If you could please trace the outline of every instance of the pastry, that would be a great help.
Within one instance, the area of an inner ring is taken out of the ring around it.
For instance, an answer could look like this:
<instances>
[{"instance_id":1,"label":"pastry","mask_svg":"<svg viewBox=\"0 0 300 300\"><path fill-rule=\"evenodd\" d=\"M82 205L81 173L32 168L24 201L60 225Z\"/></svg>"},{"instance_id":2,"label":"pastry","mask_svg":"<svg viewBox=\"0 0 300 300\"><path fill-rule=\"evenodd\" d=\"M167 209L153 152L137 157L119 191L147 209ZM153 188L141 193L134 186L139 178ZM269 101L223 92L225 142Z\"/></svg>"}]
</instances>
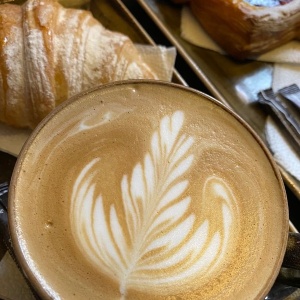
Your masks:
<instances>
[{"instance_id":1,"label":"pastry","mask_svg":"<svg viewBox=\"0 0 300 300\"><path fill-rule=\"evenodd\" d=\"M191 0L190 3L192 11L204 29L216 43L224 49L228 54L237 59L253 58L259 55L295 39L300 39L300 0L203 0Z\"/></svg>"},{"instance_id":2,"label":"pastry","mask_svg":"<svg viewBox=\"0 0 300 300\"><path fill-rule=\"evenodd\" d=\"M125 35L107 30L94 18L90 12L84 10L65 8L57 2L52 0L29 0L21 6L10 4L0 5L0 121L18 127L34 127L55 107L63 101L72 96L93 86L118 80L147 78L152 79L157 78L153 71L145 64L131 40Z\"/></svg>"}]
</instances>

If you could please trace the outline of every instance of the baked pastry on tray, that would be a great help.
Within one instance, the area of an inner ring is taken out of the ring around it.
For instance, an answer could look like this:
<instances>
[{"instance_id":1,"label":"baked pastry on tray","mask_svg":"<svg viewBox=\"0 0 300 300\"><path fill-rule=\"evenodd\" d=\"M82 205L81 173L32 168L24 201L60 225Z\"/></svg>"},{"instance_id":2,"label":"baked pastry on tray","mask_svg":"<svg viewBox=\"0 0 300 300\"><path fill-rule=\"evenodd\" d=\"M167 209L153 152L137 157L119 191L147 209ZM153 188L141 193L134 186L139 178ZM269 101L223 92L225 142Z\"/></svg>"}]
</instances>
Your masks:
<instances>
[{"instance_id":1,"label":"baked pastry on tray","mask_svg":"<svg viewBox=\"0 0 300 300\"><path fill-rule=\"evenodd\" d=\"M87 11L77 9L65 8L54 0L29 0L21 6L10 4L0 4L0 121L18 127L34 127L57 105L71 96L96 85L118 80L147 78L156 79L154 72L145 64L131 40L125 35L107 30Z\"/></svg>"},{"instance_id":2,"label":"baked pastry on tray","mask_svg":"<svg viewBox=\"0 0 300 300\"><path fill-rule=\"evenodd\" d=\"M203 28L216 43L226 52L231 56L237 59L253 58L256 56L266 52L286 43L294 39L300 39L300 0L190 0L189 2L191 9Z\"/></svg>"}]
</instances>

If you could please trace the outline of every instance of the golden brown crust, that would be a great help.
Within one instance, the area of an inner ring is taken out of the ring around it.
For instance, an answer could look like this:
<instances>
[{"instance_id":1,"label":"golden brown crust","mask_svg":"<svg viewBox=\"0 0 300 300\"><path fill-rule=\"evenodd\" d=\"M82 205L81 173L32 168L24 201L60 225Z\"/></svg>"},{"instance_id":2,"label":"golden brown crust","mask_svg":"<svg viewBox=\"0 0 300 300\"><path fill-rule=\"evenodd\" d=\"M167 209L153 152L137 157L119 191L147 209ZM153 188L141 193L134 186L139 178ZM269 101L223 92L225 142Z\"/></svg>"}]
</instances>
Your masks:
<instances>
[{"instance_id":1,"label":"golden brown crust","mask_svg":"<svg viewBox=\"0 0 300 300\"><path fill-rule=\"evenodd\" d=\"M294 0L288 4L275 7L259 7L253 6L242 0L191 0L191 9L205 30L228 54L238 59L243 59L256 56L266 52L288 42L289 40L300 38L300 0Z\"/></svg>"},{"instance_id":2,"label":"golden brown crust","mask_svg":"<svg viewBox=\"0 0 300 300\"><path fill-rule=\"evenodd\" d=\"M53 38L52 29L55 23L55 16L54 12L59 8L58 3L54 2L45 1L42 7L39 1L29 1L24 4L22 9L23 15L23 27L25 39L24 40L25 62L24 67L27 93L29 94L30 104L32 111L30 123L35 124L38 122L41 117L45 117L49 111L55 107L54 59ZM48 10L47 17L40 17L44 10ZM48 80L42 80L43 76ZM41 41L37 45L37 40ZM41 47L40 50L36 48Z\"/></svg>"},{"instance_id":3,"label":"golden brown crust","mask_svg":"<svg viewBox=\"0 0 300 300\"><path fill-rule=\"evenodd\" d=\"M147 78L155 79L156 75L152 71L143 61L131 40L122 34L107 30L87 11L75 9L65 8L53 0L29 0L22 6L8 4L0 6L0 36L1 40L0 47L0 121L18 127L34 127L55 107L63 101L76 94L93 86L116 80Z\"/></svg>"}]
</instances>

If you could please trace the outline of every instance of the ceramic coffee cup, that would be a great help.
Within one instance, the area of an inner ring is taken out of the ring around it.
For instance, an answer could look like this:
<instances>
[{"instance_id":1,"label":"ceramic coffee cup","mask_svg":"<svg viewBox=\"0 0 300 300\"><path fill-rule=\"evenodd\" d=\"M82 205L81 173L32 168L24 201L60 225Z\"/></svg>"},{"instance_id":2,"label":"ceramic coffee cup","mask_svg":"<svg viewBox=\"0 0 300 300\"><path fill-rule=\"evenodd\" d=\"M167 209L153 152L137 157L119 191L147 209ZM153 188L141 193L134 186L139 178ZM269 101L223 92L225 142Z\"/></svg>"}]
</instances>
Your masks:
<instances>
[{"instance_id":1,"label":"ceramic coffee cup","mask_svg":"<svg viewBox=\"0 0 300 300\"><path fill-rule=\"evenodd\" d=\"M224 105L200 92L183 86L155 81L126 81L102 86L76 96L55 109L35 130L20 153L12 178L9 195L9 219L13 245L18 261L34 288L41 297L47 299L260 299L268 293L279 273L287 246L289 223L287 199L280 173L269 152L259 138L244 121Z\"/></svg>"}]
</instances>

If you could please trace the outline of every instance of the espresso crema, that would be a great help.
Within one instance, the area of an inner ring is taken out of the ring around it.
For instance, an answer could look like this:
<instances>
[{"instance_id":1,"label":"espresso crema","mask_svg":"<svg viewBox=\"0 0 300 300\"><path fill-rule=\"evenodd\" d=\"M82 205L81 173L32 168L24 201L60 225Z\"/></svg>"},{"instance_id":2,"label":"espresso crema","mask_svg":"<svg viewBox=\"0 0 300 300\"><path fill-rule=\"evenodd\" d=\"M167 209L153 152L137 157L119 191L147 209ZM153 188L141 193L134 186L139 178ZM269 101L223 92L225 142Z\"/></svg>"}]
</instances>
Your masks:
<instances>
[{"instance_id":1,"label":"espresso crema","mask_svg":"<svg viewBox=\"0 0 300 300\"><path fill-rule=\"evenodd\" d=\"M199 93L181 87L152 82L132 82L101 87L84 95L60 109L47 124L38 128L23 151L14 175L19 177L11 193L13 222L16 232L13 237L20 256L24 256L27 262L23 264L31 279L40 283L39 293L44 297L65 299L259 299L267 293L274 281L282 260L287 232L287 210L281 181L265 150L243 123L217 103Z\"/></svg>"}]
</instances>

